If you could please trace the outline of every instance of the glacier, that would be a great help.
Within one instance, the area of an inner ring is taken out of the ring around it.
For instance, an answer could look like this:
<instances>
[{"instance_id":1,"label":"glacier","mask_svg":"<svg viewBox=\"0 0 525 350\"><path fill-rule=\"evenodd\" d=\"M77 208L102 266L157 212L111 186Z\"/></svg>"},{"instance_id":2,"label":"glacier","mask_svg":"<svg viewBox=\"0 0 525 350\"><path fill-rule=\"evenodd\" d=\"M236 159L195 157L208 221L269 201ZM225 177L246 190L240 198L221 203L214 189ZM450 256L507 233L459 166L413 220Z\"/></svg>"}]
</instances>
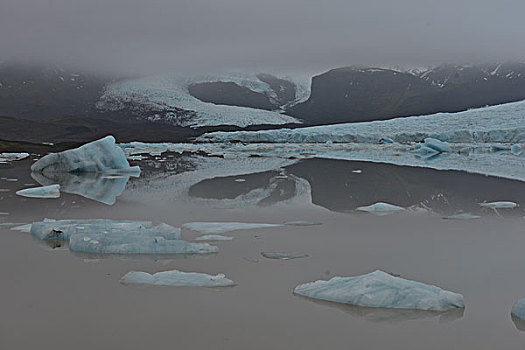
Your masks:
<instances>
[{"instance_id":1,"label":"glacier","mask_svg":"<svg viewBox=\"0 0 525 350\"><path fill-rule=\"evenodd\" d=\"M60 198L60 185L56 184L51 185L24 189L23 189L16 192L17 195L25 197L36 198Z\"/></svg>"},{"instance_id":2,"label":"glacier","mask_svg":"<svg viewBox=\"0 0 525 350\"><path fill-rule=\"evenodd\" d=\"M144 284L164 286L179 286L202 287L223 287L236 285L236 283L230 279L226 278L224 274L211 275L202 273L188 272L183 272L176 270L172 270L168 271L158 272L154 274L150 274L146 272L136 271L131 271L129 272L121 278L120 283L125 284Z\"/></svg>"},{"instance_id":3,"label":"glacier","mask_svg":"<svg viewBox=\"0 0 525 350\"><path fill-rule=\"evenodd\" d=\"M379 216L388 215L399 211L403 211L406 209L399 206L394 205L387 203L380 202L367 206L359 207L355 210L368 212Z\"/></svg>"},{"instance_id":4,"label":"glacier","mask_svg":"<svg viewBox=\"0 0 525 350\"><path fill-rule=\"evenodd\" d=\"M131 105L134 110L152 121L161 121L186 127L194 127L225 125L233 125L241 127L260 124L278 124L301 123L298 119L282 114L278 111L268 111L254 108L220 105L204 102L192 96L188 90L188 86L194 83L221 81L233 82L257 92L271 94L270 86L258 79L255 74L247 74L240 72L233 72L220 75L207 75L187 77L176 74L157 75L143 78L120 81L108 85L96 107L100 109L112 111L121 110ZM309 80L293 77L292 81L297 87L297 97L295 103L305 100L309 94L309 88L303 85L309 85ZM191 116L178 117L172 110L180 109L190 112ZM159 116L159 112L167 113L164 117Z\"/></svg>"},{"instance_id":5,"label":"glacier","mask_svg":"<svg viewBox=\"0 0 525 350\"><path fill-rule=\"evenodd\" d=\"M299 285L294 289L294 293L303 296L322 300L367 307L403 309L412 309L432 311L445 311L464 307L463 295L445 290L438 287L393 276L385 272L378 270L368 274L352 277L335 277L327 281L320 280L313 282Z\"/></svg>"},{"instance_id":6,"label":"glacier","mask_svg":"<svg viewBox=\"0 0 525 350\"><path fill-rule=\"evenodd\" d=\"M114 136L107 136L103 138L83 145L75 149L72 149L57 153L52 153L45 156L40 159L31 166L32 172L43 173L41 174L66 173L103 172L120 173L139 174L141 169L137 166L131 167L130 166L122 149L116 145Z\"/></svg>"},{"instance_id":7,"label":"glacier","mask_svg":"<svg viewBox=\"0 0 525 350\"><path fill-rule=\"evenodd\" d=\"M217 142L221 143L234 141L249 143L323 143L327 142L340 143L377 143L381 140L387 138L399 143L422 142L426 137L449 143L474 143L478 142L487 143L525 143L525 101L517 102L454 113L439 113L430 115L399 118L382 121L362 122L290 129L280 129L257 131L215 132L202 135L197 140L204 143Z\"/></svg>"},{"instance_id":8,"label":"glacier","mask_svg":"<svg viewBox=\"0 0 525 350\"><path fill-rule=\"evenodd\" d=\"M233 222L190 222L182 225L182 229L183 228L207 234L217 234L239 230L244 230L266 228L270 228L284 226L280 224L251 223Z\"/></svg>"}]
</instances>

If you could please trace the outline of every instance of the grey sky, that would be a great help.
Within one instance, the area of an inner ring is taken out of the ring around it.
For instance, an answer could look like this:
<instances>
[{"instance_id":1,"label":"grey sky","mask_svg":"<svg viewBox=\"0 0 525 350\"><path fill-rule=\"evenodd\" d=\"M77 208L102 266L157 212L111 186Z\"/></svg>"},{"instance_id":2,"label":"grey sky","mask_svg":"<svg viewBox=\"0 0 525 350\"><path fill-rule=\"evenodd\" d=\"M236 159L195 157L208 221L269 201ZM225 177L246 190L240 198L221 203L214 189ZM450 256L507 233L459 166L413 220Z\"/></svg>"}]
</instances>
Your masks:
<instances>
[{"instance_id":1,"label":"grey sky","mask_svg":"<svg viewBox=\"0 0 525 350\"><path fill-rule=\"evenodd\" d=\"M13 58L40 61L56 61L63 64L76 64L87 67L129 72L174 69L187 71L206 69L234 68L321 71L328 68L355 64L419 66L433 65L445 62L481 62L512 59L525 60L525 0L488 1L484 0L359 0L355 1L329 0L322 1L302 0L8 0L0 0L0 61Z\"/></svg>"}]
</instances>

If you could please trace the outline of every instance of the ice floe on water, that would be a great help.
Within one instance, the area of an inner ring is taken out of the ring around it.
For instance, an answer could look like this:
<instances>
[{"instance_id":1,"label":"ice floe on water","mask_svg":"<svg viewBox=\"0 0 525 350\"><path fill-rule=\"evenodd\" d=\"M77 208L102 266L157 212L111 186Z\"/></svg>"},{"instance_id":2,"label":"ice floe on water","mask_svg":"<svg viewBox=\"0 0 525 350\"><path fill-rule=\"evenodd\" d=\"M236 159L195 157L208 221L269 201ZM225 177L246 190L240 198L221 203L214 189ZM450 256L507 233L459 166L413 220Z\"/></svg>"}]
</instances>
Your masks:
<instances>
[{"instance_id":1,"label":"ice floe on water","mask_svg":"<svg viewBox=\"0 0 525 350\"><path fill-rule=\"evenodd\" d=\"M380 270L368 274L352 277L335 277L327 281L319 280L314 282L298 285L294 290L295 294L317 299L360 306L381 308L412 309L434 311L444 311L464 307L463 295L445 290L438 287L393 276Z\"/></svg>"},{"instance_id":2,"label":"ice floe on water","mask_svg":"<svg viewBox=\"0 0 525 350\"><path fill-rule=\"evenodd\" d=\"M69 249L78 252L98 254L141 254L156 255L179 254L202 254L218 252L218 248L205 243L193 243L182 240L180 234L180 229L163 223L153 227L152 222L119 221L100 219L92 220L46 220L42 222L36 222L31 225L30 232L36 237L45 241L64 241L69 242Z\"/></svg>"},{"instance_id":3,"label":"ice floe on water","mask_svg":"<svg viewBox=\"0 0 525 350\"><path fill-rule=\"evenodd\" d=\"M276 224L254 223L232 222L190 222L182 225L182 229L183 228L207 234L217 234L234 231L241 230L245 230L267 228L271 228L283 226L282 224Z\"/></svg>"},{"instance_id":4,"label":"ice floe on water","mask_svg":"<svg viewBox=\"0 0 525 350\"><path fill-rule=\"evenodd\" d=\"M223 287L236 285L236 283L230 279L226 278L224 274L211 275L202 273L188 272L183 272L176 270L158 272L154 274L150 274L146 272L134 271L129 272L121 278L120 282L123 284L145 284L163 286L177 286L200 287Z\"/></svg>"},{"instance_id":5,"label":"ice floe on water","mask_svg":"<svg viewBox=\"0 0 525 350\"><path fill-rule=\"evenodd\" d=\"M403 211L405 210L405 208L387 203L380 202L367 206L365 206L359 207L355 210L367 212L380 216L392 214L396 212Z\"/></svg>"},{"instance_id":6,"label":"ice floe on water","mask_svg":"<svg viewBox=\"0 0 525 350\"><path fill-rule=\"evenodd\" d=\"M16 194L20 196L34 198L60 198L60 185L56 184L45 186L39 187L29 188L17 191Z\"/></svg>"},{"instance_id":7,"label":"ice floe on water","mask_svg":"<svg viewBox=\"0 0 525 350\"><path fill-rule=\"evenodd\" d=\"M517 203L509 201L495 201L497 202L479 203L481 207L493 209L510 209L515 208L519 205Z\"/></svg>"},{"instance_id":8,"label":"ice floe on water","mask_svg":"<svg viewBox=\"0 0 525 350\"><path fill-rule=\"evenodd\" d=\"M307 254L299 253L279 252L261 252L261 255L266 258L270 259L287 260L303 258L305 258L309 256Z\"/></svg>"},{"instance_id":9,"label":"ice floe on water","mask_svg":"<svg viewBox=\"0 0 525 350\"><path fill-rule=\"evenodd\" d=\"M290 222L286 222L285 225L294 226L313 226L319 225L323 224L319 222L299 221L288 221Z\"/></svg>"},{"instance_id":10,"label":"ice floe on water","mask_svg":"<svg viewBox=\"0 0 525 350\"><path fill-rule=\"evenodd\" d=\"M229 241L233 240L233 237L220 235L205 235L197 237L196 236L195 240L200 241Z\"/></svg>"},{"instance_id":11,"label":"ice floe on water","mask_svg":"<svg viewBox=\"0 0 525 350\"><path fill-rule=\"evenodd\" d=\"M24 159L28 157L29 157L29 153L21 152L23 153L11 153L3 152L5 153L0 153L0 164L5 164L10 162Z\"/></svg>"},{"instance_id":12,"label":"ice floe on water","mask_svg":"<svg viewBox=\"0 0 525 350\"><path fill-rule=\"evenodd\" d=\"M480 218L480 216L466 213L459 213L461 214L457 214L443 217L443 219L454 220L467 220L476 219Z\"/></svg>"},{"instance_id":13,"label":"ice floe on water","mask_svg":"<svg viewBox=\"0 0 525 350\"><path fill-rule=\"evenodd\" d=\"M39 172L45 175L48 173L69 173L100 172L110 172L136 174L140 174L140 168L136 166L130 167L123 150L115 144L115 138L112 136L107 136L103 138L86 144L75 149L72 149L57 153L52 153L45 156L40 159L31 166L32 172Z\"/></svg>"},{"instance_id":14,"label":"ice floe on water","mask_svg":"<svg viewBox=\"0 0 525 350\"><path fill-rule=\"evenodd\" d=\"M53 183L58 183L60 186L60 191L66 193L74 194L109 205L113 205L116 201L117 197L122 194L130 177L126 175L118 175L114 176L103 173L46 173L45 175L41 173L32 173L31 176L38 182L43 185L47 185Z\"/></svg>"}]
</instances>

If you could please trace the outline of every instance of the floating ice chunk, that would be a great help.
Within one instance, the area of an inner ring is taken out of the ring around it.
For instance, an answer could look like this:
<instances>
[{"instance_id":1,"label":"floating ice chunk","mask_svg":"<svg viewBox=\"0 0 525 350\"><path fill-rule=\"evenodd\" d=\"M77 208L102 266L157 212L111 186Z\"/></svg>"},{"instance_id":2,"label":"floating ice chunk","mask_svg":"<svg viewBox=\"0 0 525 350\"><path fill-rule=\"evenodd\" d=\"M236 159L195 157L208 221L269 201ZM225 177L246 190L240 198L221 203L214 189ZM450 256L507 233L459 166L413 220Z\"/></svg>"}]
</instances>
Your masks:
<instances>
[{"instance_id":1,"label":"floating ice chunk","mask_svg":"<svg viewBox=\"0 0 525 350\"><path fill-rule=\"evenodd\" d=\"M425 138L424 143L425 146L435 150L440 153L449 152L451 152L451 149L448 143L439 140L434 138Z\"/></svg>"},{"instance_id":2,"label":"floating ice chunk","mask_svg":"<svg viewBox=\"0 0 525 350\"><path fill-rule=\"evenodd\" d=\"M23 189L16 192L17 195L26 197L35 198L60 198L60 185L56 184L52 185L39 187Z\"/></svg>"},{"instance_id":3,"label":"floating ice chunk","mask_svg":"<svg viewBox=\"0 0 525 350\"><path fill-rule=\"evenodd\" d=\"M413 309L435 311L444 311L464 307L463 295L444 290L438 287L393 276L378 270L368 274L352 277L335 277L327 281L320 280L300 285L294 289L294 293L311 298L347 304L369 307L405 309Z\"/></svg>"},{"instance_id":4,"label":"floating ice chunk","mask_svg":"<svg viewBox=\"0 0 525 350\"><path fill-rule=\"evenodd\" d=\"M104 233L111 234L115 232L125 232L129 233L138 232L144 232L147 228L151 228L152 223L147 221L118 221L102 219L72 220L60 220L58 221L47 219L41 222L34 222L31 226L31 233L38 238L42 240L55 240L66 241L70 239L72 235L77 234ZM170 237L180 238L180 230L165 224L160 224L155 234L160 235L164 234Z\"/></svg>"},{"instance_id":5,"label":"floating ice chunk","mask_svg":"<svg viewBox=\"0 0 525 350\"><path fill-rule=\"evenodd\" d=\"M204 235L196 238L195 239L195 240L200 241L228 241L233 240L233 237L228 236L216 235Z\"/></svg>"},{"instance_id":6,"label":"floating ice chunk","mask_svg":"<svg viewBox=\"0 0 525 350\"><path fill-rule=\"evenodd\" d=\"M398 211L402 211L406 209L405 208L387 203L379 202L368 206L360 207L358 207L357 210L362 211L368 212L379 216L388 215Z\"/></svg>"},{"instance_id":7,"label":"floating ice chunk","mask_svg":"<svg viewBox=\"0 0 525 350\"><path fill-rule=\"evenodd\" d=\"M29 157L29 153L24 153L26 152L22 153L0 153L0 164L5 163L7 163L13 161L21 160L26 158Z\"/></svg>"},{"instance_id":8,"label":"floating ice chunk","mask_svg":"<svg viewBox=\"0 0 525 350\"><path fill-rule=\"evenodd\" d=\"M356 169L351 171L353 172L351 173L361 174L362 172L362 170L360 169Z\"/></svg>"},{"instance_id":9,"label":"floating ice chunk","mask_svg":"<svg viewBox=\"0 0 525 350\"><path fill-rule=\"evenodd\" d=\"M90 230L90 232L71 234L69 240L69 246L72 251L100 254L200 254L217 252L218 248L205 243L191 243L180 239L180 229L164 224L157 225L159 226L149 228L127 229L117 228L110 230L103 231L99 230Z\"/></svg>"},{"instance_id":10,"label":"floating ice chunk","mask_svg":"<svg viewBox=\"0 0 525 350\"><path fill-rule=\"evenodd\" d=\"M217 234L239 230L254 229L276 227L283 226L280 224L275 224L253 223L229 222L192 222L181 225L183 228L207 234Z\"/></svg>"},{"instance_id":11,"label":"floating ice chunk","mask_svg":"<svg viewBox=\"0 0 525 350\"><path fill-rule=\"evenodd\" d=\"M277 252L261 252L261 255L269 259L289 260L294 259L301 258L305 258L309 256L307 254L297 253Z\"/></svg>"},{"instance_id":12,"label":"floating ice chunk","mask_svg":"<svg viewBox=\"0 0 525 350\"><path fill-rule=\"evenodd\" d=\"M289 221L291 222L286 222L285 225L296 226L308 226L321 225L322 223L317 222L299 221Z\"/></svg>"},{"instance_id":13,"label":"floating ice chunk","mask_svg":"<svg viewBox=\"0 0 525 350\"><path fill-rule=\"evenodd\" d=\"M521 146L519 144L516 144L512 145L510 149L511 149L511 153L515 155L517 155L521 154L521 150L522 150Z\"/></svg>"},{"instance_id":14,"label":"floating ice chunk","mask_svg":"<svg viewBox=\"0 0 525 350\"><path fill-rule=\"evenodd\" d=\"M18 226L12 227L9 229L16 231L25 232L29 233L31 230L32 224L23 224Z\"/></svg>"},{"instance_id":15,"label":"floating ice chunk","mask_svg":"<svg viewBox=\"0 0 525 350\"><path fill-rule=\"evenodd\" d=\"M121 278L120 282L123 284L146 284L168 286L184 286L207 287L216 287L233 286L237 284L230 279L226 278L224 274L217 274L216 276L200 273L196 273L192 272L188 273L175 270L158 272L153 275L145 272L133 271L129 272Z\"/></svg>"},{"instance_id":16,"label":"floating ice chunk","mask_svg":"<svg viewBox=\"0 0 525 350\"><path fill-rule=\"evenodd\" d=\"M115 144L115 138L112 136L108 136L101 139L86 144L78 148L50 154L43 157L31 166L33 172L51 173L70 172L107 172L130 173L140 173L140 169L138 166L130 167L128 162L122 149Z\"/></svg>"},{"instance_id":17,"label":"floating ice chunk","mask_svg":"<svg viewBox=\"0 0 525 350\"><path fill-rule=\"evenodd\" d=\"M397 143L394 140L388 137L384 137L379 140L379 143L388 144L392 144Z\"/></svg>"},{"instance_id":18,"label":"floating ice chunk","mask_svg":"<svg viewBox=\"0 0 525 350\"><path fill-rule=\"evenodd\" d=\"M457 214L443 217L443 219L458 220L462 220L477 219L481 217L479 216L466 213L460 213L462 214Z\"/></svg>"},{"instance_id":19,"label":"floating ice chunk","mask_svg":"<svg viewBox=\"0 0 525 350\"><path fill-rule=\"evenodd\" d=\"M514 305L511 312L511 315L518 318L522 320L525 320L525 298L517 301Z\"/></svg>"},{"instance_id":20,"label":"floating ice chunk","mask_svg":"<svg viewBox=\"0 0 525 350\"><path fill-rule=\"evenodd\" d=\"M495 209L503 209L514 208L518 206L518 204L514 202L508 201L495 201L497 202L482 203L478 203L481 207Z\"/></svg>"},{"instance_id":21,"label":"floating ice chunk","mask_svg":"<svg viewBox=\"0 0 525 350\"><path fill-rule=\"evenodd\" d=\"M53 183L59 183L61 192L74 194L106 204L111 205L115 203L117 197L121 195L125 188L126 184L130 176L108 176L107 173L47 173L45 174L32 172L31 176L42 185L47 185Z\"/></svg>"},{"instance_id":22,"label":"floating ice chunk","mask_svg":"<svg viewBox=\"0 0 525 350\"><path fill-rule=\"evenodd\" d=\"M238 179L233 180L236 182L245 182L246 180L247 179L240 178Z\"/></svg>"}]
</instances>

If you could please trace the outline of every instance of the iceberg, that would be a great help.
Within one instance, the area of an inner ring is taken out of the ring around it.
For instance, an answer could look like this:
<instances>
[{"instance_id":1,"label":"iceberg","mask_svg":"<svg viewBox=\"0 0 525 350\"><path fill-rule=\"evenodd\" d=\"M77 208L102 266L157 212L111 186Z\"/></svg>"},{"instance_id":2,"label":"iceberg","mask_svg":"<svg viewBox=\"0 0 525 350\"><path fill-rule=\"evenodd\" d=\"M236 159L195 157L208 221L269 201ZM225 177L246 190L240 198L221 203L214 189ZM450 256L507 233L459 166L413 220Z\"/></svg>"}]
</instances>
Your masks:
<instances>
[{"instance_id":1,"label":"iceberg","mask_svg":"<svg viewBox=\"0 0 525 350\"><path fill-rule=\"evenodd\" d=\"M368 212L379 216L388 215L393 213L396 212L405 210L405 208L387 203L379 202L374 204L367 206L358 207L356 210Z\"/></svg>"},{"instance_id":2,"label":"iceberg","mask_svg":"<svg viewBox=\"0 0 525 350\"><path fill-rule=\"evenodd\" d=\"M152 227L152 223L147 221L120 221L101 219L73 220L57 220L45 219L44 221L31 223L30 231L33 235L41 240L53 240L68 241L72 235L79 234L101 233L112 234L118 232L135 232L144 230ZM180 230L164 224L159 229L159 235L163 232L173 232L172 236L176 238L180 238Z\"/></svg>"},{"instance_id":3,"label":"iceberg","mask_svg":"<svg viewBox=\"0 0 525 350\"><path fill-rule=\"evenodd\" d=\"M7 153L3 152L5 153L0 153L0 164L5 164L10 162L13 161L21 160L26 158L29 157L29 153L24 153L26 152L20 153Z\"/></svg>"},{"instance_id":4,"label":"iceberg","mask_svg":"<svg viewBox=\"0 0 525 350\"><path fill-rule=\"evenodd\" d=\"M146 272L134 271L129 272L121 278L120 283L125 284L145 284L165 286L183 286L206 287L218 287L233 286L237 284L230 279L226 278L224 274L218 274L214 276L202 273L189 272L189 273L176 270L158 272L154 274L150 274Z\"/></svg>"},{"instance_id":5,"label":"iceberg","mask_svg":"<svg viewBox=\"0 0 525 350\"><path fill-rule=\"evenodd\" d=\"M497 202L482 203L478 203L481 207L493 209L507 209L514 208L518 206L517 203L509 201L495 201Z\"/></svg>"},{"instance_id":6,"label":"iceberg","mask_svg":"<svg viewBox=\"0 0 525 350\"><path fill-rule=\"evenodd\" d=\"M218 248L205 243L191 243L174 237L168 238L153 229L151 230L141 230L134 232L117 231L111 234L103 233L81 234L72 235L69 242L69 246L70 250L83 253L102 254L138 254L158 255L175 254L204 254L217 252Z\"/></svg>"},{"instance_id":7,"label":"iceberg","mask_svg":"<svg viewBox=\"0 0 525 350\"><path fill-rule=\"evenodd\" d=\"M233 240L233 237L228 236L216 235L204 235L196 238L195 239L195 240L200 241L228 241Z\"/></svg>"},{"instance_id":8,"label":"iceberg","mask_svg":"<svg viewBox=\"0 0 525 350\"><path fill-rule=\"evenodd\" d=\"M206 234L219 234L239 230L255 229L264 228L279 227L284 225L278 224L250 223L234 222L192 222L181 225L183 228L199 232Z\"/></svg>"},{"instance_id":9,"label":"iceberg","mask_svg":"<svg viewBox=\"0 0 525 350\"><path fill-rule=\"evenodd\" d=\"M44 186L41 187L29 188L17 191L16 194L20 196L28 197L33 198L60 198L60 185L56 184L52 185Z\"/></svg>"},{"instance_id":10,"label":"iceberg","mask_svg":"<svg viewBox=\"0 0 525 350\"><path fill-rule=\"evenodd\" d=\"M511 313L511 315L521 320L525 320L525 298L517 301L513 306Z\"/></svg>"},{"instance_id":11,"label":"iceberg","mask_svg":"<svg viewBox=\"0 0 525 350\"><path fill-rule=\"evenodd\" d=\"M402 309L412 309L432 311L445 311L464 307L463 295L445 290L438 287L393 276L378 270L368 274L352 277L335 277L327 281L320 280L313 282L299 285L294 289L294 293L303 296L322 300L367 307Z\"/></svg>"},{"instance_id":12,"label":"iceberg","mask_svg":"<svg viewBox=\"0 0 525 350\"><path fill-rule=\"evenodd\" d=\"M277 252L261 252L262 256L269 259L288 260L308 257L308 255L307 254L297 253Z\"/></svg>"},{"instance_id":13,"label":"iceberg","mask_svg":"<svg viewBox=\"0 0 525 350\"><path fill-rule=\"evenodd\" d=\"M139 174L141 169L137 166L131 167L128 162L122 149L115 144L115 138L111 135L86 144L75 149L68 150L58 153L49 154L43 157L31 166L32 172L39 172L45 175L49 173L64 173L103 172L126 173Z\"/></svg>"}]
</instances>

